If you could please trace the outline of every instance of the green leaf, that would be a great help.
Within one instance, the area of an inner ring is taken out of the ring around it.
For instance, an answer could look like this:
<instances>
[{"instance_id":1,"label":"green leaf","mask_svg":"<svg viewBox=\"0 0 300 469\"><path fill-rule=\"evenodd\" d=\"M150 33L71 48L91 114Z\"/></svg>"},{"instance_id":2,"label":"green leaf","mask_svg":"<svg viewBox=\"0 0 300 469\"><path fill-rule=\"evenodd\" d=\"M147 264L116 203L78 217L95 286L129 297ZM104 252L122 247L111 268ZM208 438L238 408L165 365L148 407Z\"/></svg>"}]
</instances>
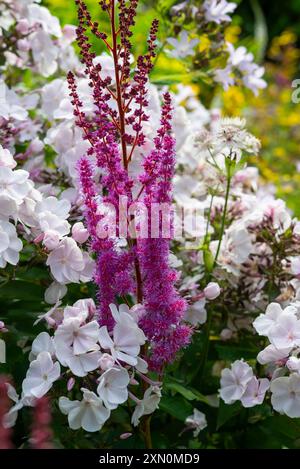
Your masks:
<instances>
[{"instance_id":1,"label":"green leaf","mask_svg":"<svg viewBox=\"0 0 300 469\"><path fill-rule=\"evenodd\" d=\"M234 417L239 414L242 408L242 407L239 401L231 405L225 404L221 399L219 409L217 421L217 430Z\"/></svg>"},{"instance_id":2,"label":"green leaf","mask_svg":"<svg viewBox=\"0 0 300 469\"><path fill-rule=\"evenodd\" d=\"M200 401L205 403L208 404L208 401L206 397L196 390L189 388L186 387L179 383L175 381L170 381L165 383L165 388L176 392L177 393L181 394L183 397L189 401L194 400Z\"/></svg>"},{"instance_id":3,"label":"green leaf","mask_svg":"<svg viewBox=\"0 0 300 469\"><path fill-rule=\"evenodd\" d=\"M169 396L163 396L161 400L159 405L159 409L169 414L179 420L184 422L188 416L193 413L193 406L182 397L180 396L171 397Z\"/></svg>"},{"instance_id":4,"label":"green leaf","mask_svg":"<svg viewBox=\"0 0 300 469\"><path fill-rule=\"evenodd\" d=\"M221 360L226 360L233 361L237 359L255 359L257 355L258 351L256 348L252 348L244 346L229 346L229 344L224 345L220 344L215 344L215 348L218 354L218 355Z\"/></svg>"}]
</instances>

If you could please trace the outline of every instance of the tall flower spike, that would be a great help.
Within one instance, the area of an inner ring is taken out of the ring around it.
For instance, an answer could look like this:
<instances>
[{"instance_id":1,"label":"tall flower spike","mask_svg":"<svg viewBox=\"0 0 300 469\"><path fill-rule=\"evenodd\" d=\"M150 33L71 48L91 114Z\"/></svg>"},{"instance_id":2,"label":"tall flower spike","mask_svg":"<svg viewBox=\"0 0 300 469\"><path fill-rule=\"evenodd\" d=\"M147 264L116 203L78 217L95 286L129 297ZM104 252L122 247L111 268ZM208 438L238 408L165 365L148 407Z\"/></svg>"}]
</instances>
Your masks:
<instances>
[{"instance_id":1,"label":"tall flower spike","mask_svg":"<svg viewBox=\"0 0 300 469\"><path fill-rule=\"evenodd\" d=\"M32 449L53 449L52 440L52 431L50 427L51 421L51 415L49 402L48 398L45 396L41 398L36 400L34 408L33 423L31 434L30 442Z\"/></svg>"},{"instance_id":2,"label":"tall flower spike","mask_svg":"<svg viewBox=\"0 0 300 469\"><path fill-rule=\"evenodd\" d=\"M177 279L177 273L169 267L170 239L163 233L163 226L159 225L159 238L142 239L138 241L138 250L142 273L146 313L141 322L141 326L151 343L151 350L150 367L155 370L161 371L164 365L171 362L178 351L189 343L191 330L188 326L181 324L187 307L185 300L179 297L174 285ZM152 203L163 204L171 204L172 198L172 187L171 180L174 172L175 160L175 139L170 135L171 129L171 98L167 92L164 96L164 102L162 110L161 126L155 139L155 148L145 160L144 165L144 173L141 177L141 181L144 185L144 201L150 210Z\"/></svg>"},{"instance_id":3,"label":"tall flower spike","mask_svg":"<svg viewBox=\"0 0 300 469\"><path fill-rule=\"evenodd\" d=\"M4 426L4 418L9 410L9 399L7 393L7 383L6 385L7 380L2 376L0 379L0 449L12 449L13 445L11 441L11 429Z\"/></svg>"}]
</instances>

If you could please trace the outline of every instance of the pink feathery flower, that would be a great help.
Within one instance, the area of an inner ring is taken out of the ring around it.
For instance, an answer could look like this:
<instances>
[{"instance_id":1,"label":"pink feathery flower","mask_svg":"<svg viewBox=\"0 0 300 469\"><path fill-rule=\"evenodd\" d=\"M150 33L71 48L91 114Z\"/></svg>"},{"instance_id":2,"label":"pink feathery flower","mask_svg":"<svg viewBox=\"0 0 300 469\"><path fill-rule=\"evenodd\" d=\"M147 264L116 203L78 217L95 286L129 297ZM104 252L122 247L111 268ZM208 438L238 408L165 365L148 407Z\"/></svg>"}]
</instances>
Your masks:
<instances>
[{"instance_id":1,"label":"pink feathery flower","mask_svg":"<svg viewBox=\"0 0 300 469\"><path fill-rule=\"evenodd\" d=\"M172 128L171 123L172 111L170 94L166 93L164 97L164 102L162 110L161 126L155 139L155 147L144 162L144 173L140 179L145 188L144 197L145 204L150 208L152 203L169 205L170 211L170 233L166 235L163 231L163 227L159 225L159 234L157 238L142 239L138 241L138 250L142 274L144 299L146 312L141 321L141 326L151 343L151 351L150 366L157 371L161 370L164 365L171 362L178 351L189 343L192 329L182 323L187 304L179 295L174 286L177 280L177 273L169 267L170 239L172 232L172 215L171 211L172 191L172 178L174 174L175 162L175 140L170 134Z\"/></svg>"},{"instance_id":2,"label":"pink feathery flower","mask_svg":"<svg viewBox=\"0 0 300 469\"><path fill-rule=\"evenodd\" d=\"M0 379L0 449L12 449L13 445L11 439L11 429L4 426L4 420L5 416L8 412L10 407L9 400L7 393L7 380L3 375Z\"/></svg>"},{"instance_id":3,"label":"pink feathery flower","mask_svg":"<svg viewBox=\"0 0 300 469\"><path fill-rule=\"evenodd\" d=\"M52 440L53 436L52 431L50 427L51 421L51 414L49 402L48 398L45 395L41 398L36 400L34 408L33 418L33 422L30 440L30 444L33 449L53 449Z\"/></svg>"}]
</instances>

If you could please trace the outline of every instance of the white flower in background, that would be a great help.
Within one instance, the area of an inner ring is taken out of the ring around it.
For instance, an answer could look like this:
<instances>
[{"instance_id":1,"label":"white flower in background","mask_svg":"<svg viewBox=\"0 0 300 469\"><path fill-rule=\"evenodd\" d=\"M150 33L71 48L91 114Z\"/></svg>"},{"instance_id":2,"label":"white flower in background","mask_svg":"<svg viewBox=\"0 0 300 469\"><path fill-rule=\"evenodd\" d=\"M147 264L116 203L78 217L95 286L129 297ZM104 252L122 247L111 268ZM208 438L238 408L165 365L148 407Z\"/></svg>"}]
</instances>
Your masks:
<instances>
[{"instance_id":1,"label":"white flower in background","mask_svg":"<svg viewBox=\"0 0 300 469\"><path fill-rule=\"evenodd\" d=\"M205 323L207 319L207 312L205 308L206 304L206 299L204 296L203 298L191 304L188 308L185 314L185 320L195 326L199 324L201 324L200 325Z\"/></svg>"},{"instance_id":2,"label":"white flower in background","mask_svg":"<svg viewBox=\"0 0 300 469\"><path fill-rule=\"evenodd\" d=\"M236 226L232 225L225 233L225 235L222 241L221 250L218 262L224 266L224 268L235 275L238 275L239 271L239 266L245 262L248 258L253 249L252 243L252 239L247 229L242 226ZM216 243L212 241L211 246L212 249L216 248Z\"/></svg>"},{"instance_id":3,"label":"white flower in background","mask_svg":"<svg viewBox=\"0 0 300 469\"><path fill-rule=\"evenodd\" d=\"M279 303L272 302L268 305L265 313L258 316L253 322L253 326L259 335L268 336L270 331L277 323L279 318L283 313L290 314L297 314L297 309L292 305L288 306L283 310Z\"/></svg>"},{"instance_id":4,"label":"white flower in background","mask_svg":"<svg viewBox=\"0 0 300 469\"><path fill-rule=\"evenodd\" d=\"M245 391L241 398L241 402L243 407L247 408L262 404L265 396L266 391L270 388L270 383L268 379L265 378L261 379L257 379L254 375L248 383Z\"/></svg>"},{"instance_id":5,"label":"white flower in background","mask_svg":"<svg viewBox=\"0 0 300 469\"><path fill-rule=\"evenodd\" d=\"M291 265L291 273L296 276L300 276L300 256L298 256L290 259Z\"/></svg>"},{"instance_id":6,"label":"white flower in background","mask_svg":"<svg viewBox=\"0 0 300 469\"><path fill-rule=\"evenodd\" d=\"M81 401L72 401L66 397L60 397L59 402L59 407L62 413L68 416L68 422L71 429L74 430L81 428L88 432L95 432L100 430L105 422L107 421L110 415L110 410L104 407L102 400L94 393L84 388L80 388L83 393L83 397Z\"/></svg>"},{"instance_id":7,"label":"white flower in background","mask_svg":"<svg viewBox=\"0 0 300 469\"><path fill-rule=\"evenodd\" d=\"M45 233L44 244L47 236L54 239L57 238L57 241L52 249L57 247L59 239L68 234L70 230L70 226L66 219L68 218L71 205L66 199L59 200L55 197L51 196L44 199L36 204L36 215L42 232Z\"/></svg>"},{"instance_id":8,"label":"white flower in background","mask_svg":"<svg viewBox=\"0 0 300 469\"><path fill-rule=\"evenodd\" d=\"M251 368L248 364L241 360L238 360L231 364L231 369L227 368L222 370L221 377L221 383L220 396L226 404L231 404L240 399L244 393L246 389L249 382L253 376L253 372Z\"/></svg>"},{"instance_id":9,"label":"white flower in background","mask_svg":"<svg viewBox=\"0 0 300 469\"><path fill-rule=\"evenodd\" d=\"M57 362L53 363L51 356L49 352L43 351L37 356L36 360L31 362L25 378L22 385L23 392L25 396L32 396L38 398L40 398L46 394L51 388L54 382L59 378L60 374L60 364Z\"/></svg>"},{"instance_id":10,"label":"white flower in background","mask_svg":"<svg viewBox=\"0 0 300 469\"><path fill-rule=\"evenodd\" d=\"M63 97L67 98L68 94L67 81L60 78L57 78L48 83L44 85L41 91L41 98L42 102L41 107L41 112L50 119L53 119L54 113L59 107Z\"/></svg>"},{"instance_id":11,"label":"white flower in background","mask_svg":"<svg viewBox=\"0 0 300 469\"><path fill-rule=\"evenodd\" d=\"M275 199L277 200L272 200L265 205L264 210L264 216L268 218L272 222L273 226L277 231L277 235L283 233L290 228L292 220L291 216L288 210L284 201L280 199Z\"/></svg>"},{"instance_id":12,"label":"white flower in background","mask_svg":"<svg viewBox=\"0 0 300 469\"><path fill-rule=\"evenodd\" d=\"M231 22L231 18L229 14L233 13L237 6L237 4L232 2L229 3L225 0L205 0L203 6L205 18L207 22L214 22L218 24L225 22Z\"/></svg>"},{"instance_id":13,"label":"white flower in background","mask_svg":"<svg viewBox=\"0 0 300 469\"><path fill-rule=\"evenodd\" d=\"M67 306L64 310L64 323L67 323L69 319L79 319L80 323L82 323L88 319L94 318L96 311L96 306L94 301L91 297L86 299L78 300L71 306Z\"/></svg>"},{"instance_id":14,"label":"white flower in background","mask_svg":"<svg viewBox=\"0 0 300 469\"><path fill-rule=\"evenodd\" d=\"M50 11L46 8L35 4L28 5L28 12L27 19L30 26L40 25L44 31L50 35L53 35L59 38L62 34L60 24L58 18L51 15Z\"/></svg>"},{"instance_id":15,"label":"white flower in background","mask_svg":"<svg viewBox=\"0 0 300 469\"><path fill-rule=\"evenodd\" d=\"M265 68L261 66L257 66L255 63L248 65L248 67L244 70L243 81L244 85L248 88L257 96L260 89L264 89L267 87L267 83L262 77L264 76L265 72Z\"/></svg>"},{"instance_id":16,"label":"white flower in background","mask_svg":"<svg viewBox=\"0 0 300 469\"><path fill-rule=\"evenodd\" d=\"M59 53L59 49L53 42L47 33L46 33L41 29L36 32L32 33L28 38L30 41L31 50L36 68L38 72L45 77L49 77L57 71L58 65L57 61Z\"/></svg>"},{"instance_id":17,"label":"white flower in background","mask_svg":"<svg viewBox=\"0 0 300 469\"><path fill-rule=\"evenodd\" d=\"M168 55L174 58L179 59L185 58L188 56L194 56L194 48L200 43L199 39L195 38L189 40L189 36L187 31L183 30L179 35L178 39L172 38L171 37L167 38L167 42L174 48L167 51Z\"/></svg>"},{"instance_id":18,"label":"white flower in background","mask_svg":"<svg viewBox=\"0 0 300 469\"><path fill-rule=\"evenodd\" d=\"M286 363L286 367L291 371L298 372L300 375L300 359L295 356L290 356L287 361Z\"/></svg>"},{"instance_id":19,"label":"white flower in background","mask_svg":"<svg viewBox=\"0 0 300 469\"><path fill-rule=\"evenodd\" d=\"M278 318L276 325L272 327L268 334L268 337L271 343L278 349L290 348L296 346L300 346L300 320L298 320L295 314L291 313L284 313Z\"/></svg>"},{"instance_id":20,"label":"white flower in background","mask_svg":"<svg viewBox=\"0 0 300 469\"><path fill-rule=\"evenodd\" d=\"M137 358L140 352L140 346L145 344L146 338L142 330L138 326L133 315L131 315L127 306L125 305L119 305L119 311L115 305L110 305L111 311L116 323L113 329L113 339L109 334L106 326L100 327L99 338L99 343L104 350L109 350L114 360L118 360L133 366L137 365Z\"/></svg>"},{"instance_id":21,"label":"white flower in background","mask_svg":"<svg viewBox=\"0 0 300 469\"><path fill-rule=\"evenodd\" d=\"M23 408L23 405L22 400L19 400L19 397L15 389L10 383L6 383L7 389L7 394L10 399L14 402L14 404L5 415L3 421L4 428L10 428L14 426L16 422L18 414L18 411Z\"/></svg>"},{"instance_id":22,"label":"white flower in background","mask_svg":"<svg viewBox=\"0 0 300 469\"><path fill-rule=\"evenodd\" d=\"M97 392L103 401L105 405L108 409L115 409L118 405L123 403L127 400L128 396L128 387L130 379L127 370L123 368L111 368L104 372L101 376L99 380L99 384L97 388Z\"/></svg>"},{"instance_id":23,"label":"white flower in background","mask_svg":"<svg viewBox=\"0 0 300 469\"><path fill-rule=\"evenodd\" d=\"M271 401L272 405L275 410L288 416L292 418L296 418L300 417L300 378L299 374L294 373L287 377L280 377L273 380L270 387L272 395L271 396Z\"/></svg>"},{"instance_id":24,"label":"white flower in background","mask_svg":"<svg viewBox=\"0 0 300 469\"><path fill-rule=\"evenodd\" d=\"M99 361L99 365L102 370L105 371L114 367L115 363L115 361L111 355L107 353L103 353L105 354L102 354L100 359Z\"/></svg>"},{"instance_id":25,"label":"white flower in background","mask_svg":"<svg viewBox=\"0 0 300 469\"><path fill-rule=\"evenodd\" d=\"M274 345L270 344L258 354L257 359L258 363L262 364L263 365L274 362L280 362L281 360L285 360L288 356L291 350L291 347L286 348L282 349L277 349Z\"/></svg>"},{"instance_id":26,"label":"white flower in background","mask_svg":"<svg viewBox=\"0 0 300 469\"><path fill-rule=\"evenodd\" d=\"M22 170L13 170L8 167L0 166L0 196L5 195L13 199L19 206L23 201L23 200L28 194L31 189L31 185L28 180L29 176L29 172Z\"/></svg>"},{"instance_id":27,"label":"white flower in background","mask_svg":"<svg viewBox=\"0 0 300 469\"><path fill-rule=\"evenodd\" d=\"M17 265L19 258L19 253L22 249L23 245L21 241L17 236L16 229L14 225L6 221L2 221L0 218L0 267L5 268L7 263L14 265Z\"/></svg>"},{"instance_id":28,"label":"white flower in background","mask_svg":"<svg viewBox=\"0 0 300 469\"><path fill-rule=\"evenodd\" d=\"M6 120L9 120L10 118L14 119L18 121L23 121L27 119L28 113L26 109L22 105L17 95L14 91L9 89L6 85L3 80L0 79L0 117L2 117Z\"/></svg>"},{"instance_id":29,"label":"white flower in background","mask_svg":"<svg viewBox=\"0 0 300 469\"><path fill-rule=\"evenodd\" d=\"M2 166L7 167L11 169L15 168L15 167L17 164L9 150L3 148L1 144L0 147L0 167Z\"/></svg>"},{"instance_id":30,"label":"white flower in background","mask_svg":"<svg viewBox=\"0 0 300 469\"><path fill-rule=\"evenodd\" d=\"M220 83L223 87L226 92L229 88L235 84L235 81L233 72L231 66L229 66L231 65L227 66L223 69L216 69L214 72L214 77L216 82Z\"/></svg>"},{"instance_id":31,"label":"white flower in background","mask_svg":"<svg viewBox=\"0 0 300 469\"><path fill-rule=\"evenodd\" d=\"M44 296L45 301L49 304L55 304L66 295L67 291L67 287L63 284L54 281L51 284L46 290Z\"/></svg>"},{"instance_id":32,"label":"white flower in background","mask_svg":"<svg viewBox=\"0 0 300 469\"><path fill-rule=\"evenodd\" d=\"M240 157L239 150L245 151L251 154L255 155L259 152L261 145L258 139L257 139L245 129L246 124L246 120L238 118L224 118L219 120L214 132L216 135L217 147L217 151L224 151L224 146L229 148L230 152L235 152L233 153L239 157L235 157L238 163Z\"/></svg>"},{"instance_id":33,"label":"white flower in background","mask_svg":"<svg viewBox=\"0 0 300 469\"><path fill-rule=\"evenodd\" d=\"M72 347L66 347L60 346L56 351L56 355L60 362L63 366L68 367L75 376L84 377L90 372L95 370L99 368L99 363L101 356L101 352L97 351L86 352L86 353L75 355Z\"/></svg>"},{"instance_id":34,"label":"white flower in background","mask_svg":"<svg viewBox=\"0 0 300 469\"><path fill-rule=\"evenodd\" d=\"M38 355L42 352L47 352L51 355L52 359L55 355L55 349L53 339L47 332L42 332L33 340L31 351L29 355L29 360L31 361L36 359Z\"/></svg>"},{"instance_id":35,"label":"white flower in background","mask_svg":"<svg viewBox=\"0 0 300 469\"><path fill-rule=\"evenodd\" d=\"M81 250L73 239L68 237L61 240L57 248L52 251L48 257L46 264L50 267L51 272L56 281L63 284L72 283L78 283L82 277L88 276L85 271L86 266L89 266L90 259L87 253L85 258ZM93 271L93 262L91 265Z\"/></svg>"},{"instance_id":36,"label":"white flower in background","mask_svg":"<svg viewBox=\"0 0 300 469\"><path fill-rule=\"evenodd\" d=\"M136 406L132 416L131 422L135 427L139 425L141 417L145 415L150 415L158 408L161 397L161 391L160 387L156 386L150 386L145 392L143 398Z\"/></svg>"},{"instance_id":37,"label":"white flower in background","mask_svg":"<svg viewBox=\"0 0 300 469\"><path fill-rule=\"evenodd\" d=\"M187 417L185 421L188 430L190 429L194 430L193 435L196 438L203 429L207 427L207 422L206 417L204 413L195 408L194 407L193 414Z\"/></svg>"}]
</instances>

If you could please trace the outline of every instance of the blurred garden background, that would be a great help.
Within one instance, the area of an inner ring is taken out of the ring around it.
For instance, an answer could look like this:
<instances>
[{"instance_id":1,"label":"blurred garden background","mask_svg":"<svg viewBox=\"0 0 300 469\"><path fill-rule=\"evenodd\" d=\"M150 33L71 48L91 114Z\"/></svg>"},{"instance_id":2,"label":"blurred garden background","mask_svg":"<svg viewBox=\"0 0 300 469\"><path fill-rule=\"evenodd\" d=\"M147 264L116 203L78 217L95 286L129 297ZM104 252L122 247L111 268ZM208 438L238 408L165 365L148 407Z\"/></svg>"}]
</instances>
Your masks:
<instances>
[{"instance_id":1,"label":"blurred garden background","mask_svg":"<svg viewBox=\"0 0 300 469\"><path fill-rule=\"evenodd\" d=\"M296 215L300 216L300 103L292 102L292 96L296 89L292 87L293 80L300 78L299 60L300 56L300 24L298 20L300 16L300 0L290 0L283 5L282 0L240 0L235 3L239 5L226 32L227 38L237 46L244 45L254 53L257 62L265 66L268 85L256 98L251 91L237 86L231 87L226 93L221 88L202 81L201 68L205 68L205 53L209 39L209 34L198 32L200 40L199 49L200 59L194 70L186 70L181 63L172 60L163 53L166 38L172 35L173 22L167 21L172 7L180 2L172 0L143 0L140 7L143 11L139 18L143 18L136 24L135 46L138 51L145 43L145 33L152 18L159 16L161 22L159 38L162 52L159 56L152 79L157 83L173 84L182 83L193 86L205 107L221 107L227 116L243 115L247 118L249 130L262 140L262 150L258 163L263 181L276 187L277 195L285 200ZM75 3L71 0L43 0L42 3L49 8L52 13L58 16L63 24L69 23L76 24L76 14ZM85 1L96 18L100 19L98 2L94 0Z\"/></svg>"}]
</instances>

